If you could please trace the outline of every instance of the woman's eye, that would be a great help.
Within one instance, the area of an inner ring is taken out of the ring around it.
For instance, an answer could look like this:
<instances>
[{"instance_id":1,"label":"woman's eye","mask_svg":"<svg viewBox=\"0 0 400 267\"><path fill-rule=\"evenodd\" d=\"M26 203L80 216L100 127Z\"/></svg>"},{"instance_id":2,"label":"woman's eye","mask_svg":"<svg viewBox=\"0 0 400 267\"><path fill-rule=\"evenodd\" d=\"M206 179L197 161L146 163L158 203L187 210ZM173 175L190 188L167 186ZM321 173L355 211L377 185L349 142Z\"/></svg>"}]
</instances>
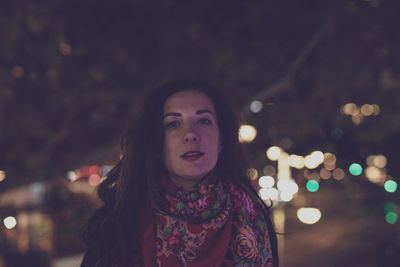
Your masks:
<instances>
[{"instance_id":1,"label":"woman's eye","mask_svg":"<svg viewBox=\"0 0 400 267\"><path fill-rule=\"evenodd\" d=\"M212 121L210 119L206 118L200 118L199 121L200 124L203 124L207 125L212 123Z\"/></svg>"},{"instance_id":2,"label":"woman's eye","mask_svg":"<svg viewBox=\"0 0 400 267\"><path fill-rule=\"evenodd\" d=\"M174 128L178 126L179 126L179 122L177 121L173 121L168 123L167 123L165 127L166 128Z\"/></svg>"}]
</instances>

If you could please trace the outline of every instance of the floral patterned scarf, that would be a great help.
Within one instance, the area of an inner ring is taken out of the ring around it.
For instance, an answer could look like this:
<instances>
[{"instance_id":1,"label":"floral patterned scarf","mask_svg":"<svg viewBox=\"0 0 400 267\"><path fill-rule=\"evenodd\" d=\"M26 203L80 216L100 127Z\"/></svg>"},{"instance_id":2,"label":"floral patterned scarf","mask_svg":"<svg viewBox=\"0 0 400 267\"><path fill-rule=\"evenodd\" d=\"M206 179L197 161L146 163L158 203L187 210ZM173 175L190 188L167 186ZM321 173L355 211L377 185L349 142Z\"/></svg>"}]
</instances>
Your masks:
<instances>
[{"instance_id":1,"label":"floral patterned scarf","mask_svg":"<svg viewBox=\"0 0 400 267\"><path fill-rule=\"evenodd\" d=\"M252 199L244 190L228 182L224 183L217 181L215 175L211 174L203 178L195 187L188 189L184 189L175 185L167 178L163 178L164 193L157 202L158 208L155 215L147 225L142 237L142 258L144 266L188 266L192 267L215 266L273 266L270 241L267 229L267 225L259 204Z\"/></svg>"}]
</instances>

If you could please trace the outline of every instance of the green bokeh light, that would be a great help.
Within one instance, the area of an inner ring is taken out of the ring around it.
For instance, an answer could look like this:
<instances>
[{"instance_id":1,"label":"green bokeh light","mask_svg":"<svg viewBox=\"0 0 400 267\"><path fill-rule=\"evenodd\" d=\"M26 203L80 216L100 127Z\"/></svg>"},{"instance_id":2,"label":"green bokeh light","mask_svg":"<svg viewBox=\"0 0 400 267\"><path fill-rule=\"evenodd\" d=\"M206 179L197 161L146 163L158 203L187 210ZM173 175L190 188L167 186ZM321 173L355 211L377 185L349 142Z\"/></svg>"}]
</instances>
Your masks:
<instances>
[{"instance_id":1,"label":"green bokeh light","mask_svg":"<svg viewBox=\"0 0 400 267\"><path fill-rule=\"evenodd\" d=\"M385 218L386 222L388 222L390 224L395 224L398 218L398 214L395 212L387 212Z\"/></svg>"},{"instance_id":2,"label":"green bokeh light","mask_svg":"<svg viewBox=\"0 0 400 267\"><path fill-rule=\"evenodd\" d=\"M388 192L393 193L397 190L397 182L396 182L392 180L387 180L389 181L386 181L384 185L384 189Z\"/></svg>"},{"instance_id":3,"label":"green bokeh light","mask_svg":"<svg viewBox=\"0 0 400 267\"><path fill-rule=\"evenodd\" d=\"M361 165L357 163L352 163L354 164L351 164L349 168L349 172L353 175L356 176L360 175L363 171L363 169Z\"/></svg>"},{"instance_id":4,"label":"green bokeh light","mask_svg":"<svg viewBox=\"0 0 400 267\"><path fill-rule=\"evenodd\" d=\"M312 179L308 181L306 185L307 190L311 192L315 192L318 191L319 187L319 185L318 181Z\"/></svg>"}]
</instances>

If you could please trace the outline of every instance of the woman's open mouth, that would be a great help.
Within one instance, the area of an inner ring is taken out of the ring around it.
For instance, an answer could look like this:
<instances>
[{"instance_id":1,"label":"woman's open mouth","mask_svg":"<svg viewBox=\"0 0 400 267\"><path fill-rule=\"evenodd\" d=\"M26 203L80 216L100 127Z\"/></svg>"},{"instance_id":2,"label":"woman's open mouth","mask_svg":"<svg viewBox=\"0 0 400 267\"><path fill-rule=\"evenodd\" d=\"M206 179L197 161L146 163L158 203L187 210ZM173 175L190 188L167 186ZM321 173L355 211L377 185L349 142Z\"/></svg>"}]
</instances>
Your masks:
<instances>
[{"instance_id":1,"label":"woman's open mouth","mask_svg":"<svg viewBox=\"0 0 400 267\"><path fill-rule=\"evenodd\" d=\"M181 154L181 158L187 161L195 161L201 158L205 153L198 151L189 151L187 152L182 155Z\"/></svg>"}]
</instances>

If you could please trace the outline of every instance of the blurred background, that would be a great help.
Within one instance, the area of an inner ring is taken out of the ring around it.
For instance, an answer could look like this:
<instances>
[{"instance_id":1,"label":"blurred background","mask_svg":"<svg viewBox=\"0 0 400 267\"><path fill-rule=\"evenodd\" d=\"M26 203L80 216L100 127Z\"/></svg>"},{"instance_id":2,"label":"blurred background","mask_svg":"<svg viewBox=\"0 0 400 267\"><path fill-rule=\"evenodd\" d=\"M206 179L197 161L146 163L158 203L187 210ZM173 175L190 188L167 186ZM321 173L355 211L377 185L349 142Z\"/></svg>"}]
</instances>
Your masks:
<instances>
[{"instance_id":1,"label":"blurred background","mask_svg":"<svg viewBox=\"0 0 400 267\"><path fill-rule=\"evenodd\" d=\"M399 178L400 174L400 34L398 30L400 3L395 0L367 0L305 1L282 0L226 1L133 0L103 1L51 0L31 1L15 0L1 3L0 15L0 266L79 266L84 249L78 234L91 212L101 204L95 194L96 186L119 158L119 139L124 128L131 123L144 95L153 88L173 79L203 79L218 87L227 97L241 121L240 137L251 158L249 177L264 200L273 206L273 218L278 232L281 266L400 266Z\"/></svg>"}]
</instances>

